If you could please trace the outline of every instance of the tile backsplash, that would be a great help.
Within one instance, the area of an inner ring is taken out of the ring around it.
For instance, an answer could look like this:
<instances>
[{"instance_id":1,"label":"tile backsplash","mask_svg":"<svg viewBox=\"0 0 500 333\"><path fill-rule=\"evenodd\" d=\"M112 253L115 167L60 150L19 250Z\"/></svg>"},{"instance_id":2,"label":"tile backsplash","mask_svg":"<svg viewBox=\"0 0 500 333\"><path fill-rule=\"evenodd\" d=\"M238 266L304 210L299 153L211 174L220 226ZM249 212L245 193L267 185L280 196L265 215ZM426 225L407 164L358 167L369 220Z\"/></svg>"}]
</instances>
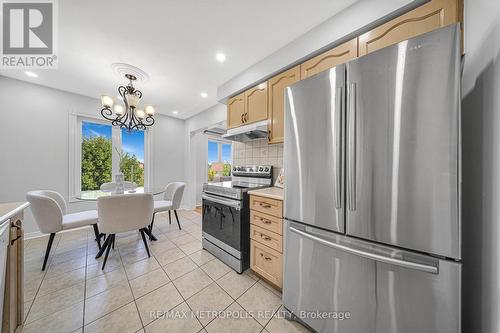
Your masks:
<instances>
[{"instance_id":1,"label":"tile backsplash","mask_svg":"<svg viewBox=\"0 0 500 333\"><path fill-rule=\"evenodd\" d=\"M233 165L237 166L244 165L273 165L273 184L283 164L283 144L269 144L267 139L262 139L260 140L254 140L242 143L238 142L233 142Z\"/></svg>"}]
</instances>

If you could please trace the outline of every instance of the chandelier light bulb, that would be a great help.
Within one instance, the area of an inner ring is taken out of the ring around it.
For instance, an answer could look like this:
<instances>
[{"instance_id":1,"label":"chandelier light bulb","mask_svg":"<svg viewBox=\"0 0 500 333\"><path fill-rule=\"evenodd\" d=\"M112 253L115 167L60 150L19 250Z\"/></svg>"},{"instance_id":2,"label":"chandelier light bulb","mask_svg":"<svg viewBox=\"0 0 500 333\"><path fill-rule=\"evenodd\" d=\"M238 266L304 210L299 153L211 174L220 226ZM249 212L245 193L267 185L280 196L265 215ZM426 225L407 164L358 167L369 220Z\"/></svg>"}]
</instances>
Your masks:
<instances>
[{"instance_id":1,"label":"chandelier light bulb","mask_svg":"<svg viewBox=\"0 0 500 333\"><path fill-rule=\"evenodd\" d=\"M106 95L102 95L101 98L101 102L103 107L111 108L112 107L114 102L112 98L111 97Z\"/></svg>"},{"instance_id":2,"label":"chandelier light bulb","mask_svg":"<svg viewBox=\"0 0 500 333\"><path fill-rule=\"evenodd\" d=\"M121 105L118 104L114 106L114 110L115 114L120 116L124 114L124 107Z\"/></svg>"},{"instance_id":3,"label":"chandelier light bulb","mask_svg":"<svg viewBox=\"0 0 500 333\"><path fill-rule=\"evenodd\" d=\"M142 119L144 119L145 115L145 112L143 110L139 109L138 110L137 109L135 113L137 117L137 118Z\"/></svg>"},{"instance_id":4,"label":"chandelier light bulb","mask_svg":"<svg viewBox=\"0 0 500 333\"><path fill-rule=\"evenodd\" d=\"M136 108L139 102L139 97L137 95L133 94L127 94L126 97L127 102L130 107Z\"/></svg>"},{"instance_id":5,"label":"chandelier light bulb","mask_svg":"<svg viewBox=\"0 0 500 333\"><path fill-rule=\"evenodd\" d=\"M145 111L148 116L153 116L155 114L155 110L153 106L149 105L148 105L145 107Z\"/></svg>"}]
</instances>

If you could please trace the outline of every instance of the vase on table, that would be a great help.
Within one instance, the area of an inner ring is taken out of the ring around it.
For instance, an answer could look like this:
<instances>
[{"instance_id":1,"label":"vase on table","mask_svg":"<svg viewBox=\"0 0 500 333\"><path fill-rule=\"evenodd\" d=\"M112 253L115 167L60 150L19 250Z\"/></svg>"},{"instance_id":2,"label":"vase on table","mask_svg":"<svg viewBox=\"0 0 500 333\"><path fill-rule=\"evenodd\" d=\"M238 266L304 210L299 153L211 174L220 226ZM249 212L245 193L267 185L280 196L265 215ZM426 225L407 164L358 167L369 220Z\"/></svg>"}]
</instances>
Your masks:
<instances>
[{"instance_id":1,"label":"vase on table","mask_svg":"<svg viewBox=\"0 0 500 333\"><path fill-rule=\"evenodd\" d=\"M115 174L115 181L116 187L115 192L118 194L123 194L124 192L124 174L121 172Z\"/></svg>"}]
</instances>

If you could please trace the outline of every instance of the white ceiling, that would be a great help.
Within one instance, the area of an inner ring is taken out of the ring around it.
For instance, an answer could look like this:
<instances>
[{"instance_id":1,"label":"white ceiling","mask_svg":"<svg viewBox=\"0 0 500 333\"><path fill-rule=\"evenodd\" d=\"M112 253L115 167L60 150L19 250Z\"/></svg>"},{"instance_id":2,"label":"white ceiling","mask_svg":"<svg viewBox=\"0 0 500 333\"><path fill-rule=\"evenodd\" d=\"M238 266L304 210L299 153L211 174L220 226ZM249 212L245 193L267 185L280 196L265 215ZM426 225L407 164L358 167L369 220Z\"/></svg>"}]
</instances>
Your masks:
<instances>
[{"instance_id":1,"label":"white ceiling","mask_svg":"<svg viewBox=\"0 0 500 333\"><path fill-rule=\"evenodd\" d=\"M102 92L116 96L117 85L125 82L113 74L109 64L116 62L129 63L142 69L150 75L150 81L136 86L144 93L143 102L153 104L158 112L172 116L172 110L179 110L177 117L185 119L215 104L217 87L356 1L349 0L171 0L119 1L115 0L65 0L59 2L59 69L36 71L39 78L27 77L23 71L3 70L0 74L92 97L99 97ZM227 61L219 64L214 58L217 51L225 52ZM201 91L208 92L208 98L200 98Z\"/></svg>"}]
</instances>

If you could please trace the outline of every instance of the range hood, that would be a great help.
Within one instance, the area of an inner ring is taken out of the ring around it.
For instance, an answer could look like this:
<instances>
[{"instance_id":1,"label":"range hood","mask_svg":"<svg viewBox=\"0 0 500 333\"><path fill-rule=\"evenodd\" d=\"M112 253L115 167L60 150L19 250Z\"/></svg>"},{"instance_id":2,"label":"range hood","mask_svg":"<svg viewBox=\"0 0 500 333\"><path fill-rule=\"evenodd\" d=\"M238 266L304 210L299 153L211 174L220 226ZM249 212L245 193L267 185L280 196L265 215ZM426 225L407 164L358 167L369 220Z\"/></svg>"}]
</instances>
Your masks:
<instances>
[{"instance_id":1,"label":"range hood","mask_svg":"<svg viewBox=\"0 0 500 333\"><path fill-rule=\"evenodd\" d=\"M233 141L244 142L257 139L268 138L268 123L267 119L262 121L258 122L247 125L241 126L237 128L227 130L227 134L223 135L222 134L222 138Z\"/></svg>"}]
</instances>

